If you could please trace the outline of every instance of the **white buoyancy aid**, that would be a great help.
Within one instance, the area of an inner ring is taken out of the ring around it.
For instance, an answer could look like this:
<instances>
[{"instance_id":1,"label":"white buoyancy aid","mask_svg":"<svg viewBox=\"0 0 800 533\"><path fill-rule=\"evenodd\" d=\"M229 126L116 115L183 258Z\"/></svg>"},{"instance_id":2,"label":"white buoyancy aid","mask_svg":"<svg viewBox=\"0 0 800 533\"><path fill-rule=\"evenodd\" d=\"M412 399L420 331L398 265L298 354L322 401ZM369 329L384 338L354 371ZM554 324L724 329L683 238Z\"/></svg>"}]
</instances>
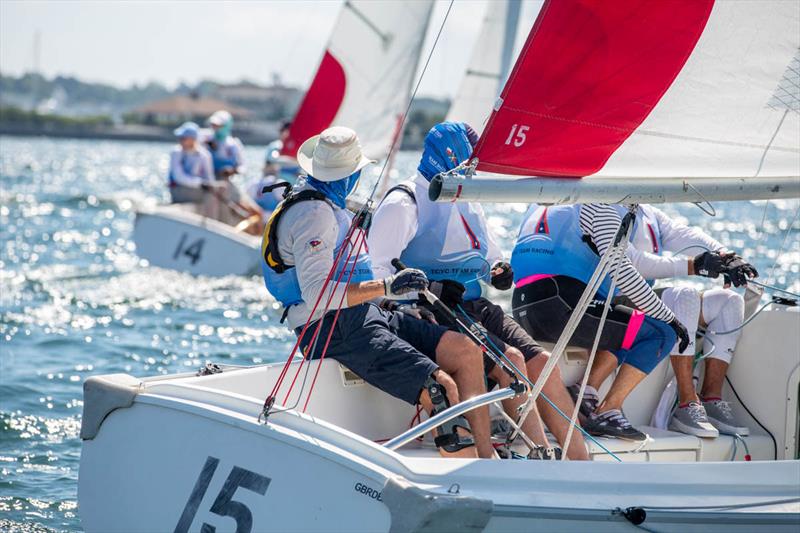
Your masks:
<instances>
[{"instance_id":1,"label":"white buoyancy aid","mask_svg":"<svg viewBox=\"0 0 800 533\"><path fill-rule=\"evenodd\" d=\"M480 281L488 282L490 277L490 242L486 220L482 207L476 203L440 203L431 201L428 196L428 191L414 180L409 180L396 187L413 192L418 214L417 231L400 256L401 261L408 266L420 269L432 280L450 279L462 283L465 287L464 299L469 301L480 297L482 292Z\"/></svg>"}]
</instances>

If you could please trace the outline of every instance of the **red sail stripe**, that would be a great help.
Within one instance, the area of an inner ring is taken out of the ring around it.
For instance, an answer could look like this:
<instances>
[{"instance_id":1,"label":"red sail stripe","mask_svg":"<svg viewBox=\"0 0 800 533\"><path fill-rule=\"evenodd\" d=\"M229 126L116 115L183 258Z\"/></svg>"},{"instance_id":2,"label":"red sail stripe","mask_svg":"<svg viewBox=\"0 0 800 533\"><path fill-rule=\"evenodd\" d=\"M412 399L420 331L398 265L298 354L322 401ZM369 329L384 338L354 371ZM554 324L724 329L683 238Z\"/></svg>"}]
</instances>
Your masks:
<instances>
[{"instance_id":1,"label":"red sail stripe","mask_svg":"<svg viewBox=\"0 0 800 533\"><path fill-rule=\"evenodd\" d=\"M346 83L346 74L341 64L330 52L326 51L312 83L304 97L290 127L289 135L281 151L282 155L296 157L297 151L301 144L310 137L318 134L332 124L340 108L345 95Z\"/></svg>"},{"instance_id":2,"label":"red sail stripe","mask_svg":"<svg viewBox=\"0 0 800 533\"><path fill-rule=\"evenodd\" d=\"M480 170L509 174L578 177L592 174L600 170L609 158L649 115L684 66L704 29L713 6L713 0L546 0L501 96L503 103L492 115L475 151Z\"/></svg>"}]
</instances>

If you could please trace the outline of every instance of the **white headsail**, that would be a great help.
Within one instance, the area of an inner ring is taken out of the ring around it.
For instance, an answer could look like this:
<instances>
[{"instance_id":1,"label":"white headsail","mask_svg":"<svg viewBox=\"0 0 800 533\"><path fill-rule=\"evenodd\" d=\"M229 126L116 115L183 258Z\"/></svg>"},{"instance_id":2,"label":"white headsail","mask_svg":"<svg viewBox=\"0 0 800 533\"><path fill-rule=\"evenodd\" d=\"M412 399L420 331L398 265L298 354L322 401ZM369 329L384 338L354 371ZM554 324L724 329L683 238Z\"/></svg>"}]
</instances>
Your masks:
<instances>
[{"instance_id":1,"label":"white headsail","mask_svg":"<svg viewBox=\"0 0 800 533\"><path fill-rule=\"evenodd\" d=\"M466 71L447 115L447 120L465 122L471 125L476 132L481 133L489 117L494 103L508 76L512 62L521 4L521 0L488 1L479 36L476 42Z\"/></svg>"},{"instance_id":2,"label":"white headsail","mask_svg":"<svg viewBox=\"0 0 800 533\"><path fill-rule=\"evenodd\" d=\"M433 5L433 0L424 0L412 2L395 2L364 0L346 0L343 6L315 76L293 120L289 137L281 153L294 157L301 142L332 125L345 125L357 130L366 154L376 159L387 156L393 140L399 131L402 115L406 108Z\"/></svg>"},{"instance_id":3,"label":"white headsail","mask_svg":"<svg viewBox=\"0 0 800 533\"><path fill-rule=\"evenodd\" d=\"M800 6L796 1L768 0L749 1L677 0L650 2L642 0L622 3L566 0L545 2L475 152L478 170L515 175L584 179L578 180L538 180L524 185L528 193L539 187L554 191L555 198L542 201L591 201L594 192L606 192L616 178L629 178L620 189L649 202L797 196L800 190ZM493 188L493 183L475 180L461 186L452 181L442 195L494 201L519 201L520 188L504 186L507 195Z\"/></svg>"}]
</instances>

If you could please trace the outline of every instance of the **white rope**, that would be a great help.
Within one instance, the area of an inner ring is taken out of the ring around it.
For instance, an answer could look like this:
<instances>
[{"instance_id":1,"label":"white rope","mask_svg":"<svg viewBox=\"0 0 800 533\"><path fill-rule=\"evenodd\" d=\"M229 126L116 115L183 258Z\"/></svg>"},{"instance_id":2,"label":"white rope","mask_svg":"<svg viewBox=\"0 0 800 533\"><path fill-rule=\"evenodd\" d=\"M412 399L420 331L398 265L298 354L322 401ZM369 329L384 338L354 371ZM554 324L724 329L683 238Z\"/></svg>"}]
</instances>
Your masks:
<instances>
[{"instance_id":1,"label":"white rope","mask_svg":"<svg viewBox=\"0 0 800 533\"><path fill-rule=\"evenodd\" d=\"M626 250L630 231L632 227L632 223L623 238L618 245L614 245L614 252L613 263L609 271L611 274L611 283L608 296L604 304L603 310L592 347L576 401L565 441L563 446L564 450L568 450L571 442L573 431L584 395L599 343L616 286L616 282L622 258ZM567 460L567 454L563 452L561 460ZM623 225L621 221L617 231Z\"/></svg>"},{"instance_id":2,"label":"white rope","mask_svg":"<svg viewBox=\"0 0 800 533\"><path fill-rule=\"evenodd\" d=\"M521 427L532 407L531 403L536 401L543 388L559 361L596 292L604 278L610 262L612 253L616 248L612 243L607 249L601 258L592 276L586 286L568 321L539 377L536 381L518 423ZM624 245L627 246L627 240Z\"/></svg>"}]
</instances>

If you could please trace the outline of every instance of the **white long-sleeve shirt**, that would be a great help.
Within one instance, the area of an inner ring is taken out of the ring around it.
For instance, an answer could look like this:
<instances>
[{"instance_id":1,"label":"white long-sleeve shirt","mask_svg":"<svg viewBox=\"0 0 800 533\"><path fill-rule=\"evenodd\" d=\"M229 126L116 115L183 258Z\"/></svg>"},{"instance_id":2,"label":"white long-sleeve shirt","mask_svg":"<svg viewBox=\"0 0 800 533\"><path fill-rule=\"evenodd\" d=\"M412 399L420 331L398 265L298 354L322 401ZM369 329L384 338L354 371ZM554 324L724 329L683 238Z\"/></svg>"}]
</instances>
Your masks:
<instances>
[{"instance_id":1,"label":"white long-sleeve shirt","mask_svg":"<svg viewBox=\"0 0 800 533\"><path fill-rule=\"evenodd\" d=\"M177 146L172 151L170 155L170 173L174 182L179 185L194 188L199 188L202 184L211 182L215 179L212 160L209 152L200 146L196 146L195 150L188 152Z\"/></svg>"},{"instance_id":2,"label":"white long-sleeve shirt","mask_svg":"<svg viewBox=\"0 0 800 533\"><path fill-rule=\"evenodd\" d=\"M615 276L617 287L625 295L645 314L659 320L670 322L674 317L673 313L668 309L631 262L627 255L622 256L617 276ZM597 248L601 257L612 244L621 221L621 217L614 207L608 204L590 203L581 205L579 220L581 231L588 236Z\"/></svg>"},{"instance_id":3,"label":"white long-sleeve shirt","mask_svg":"<svg viewBox=\"0 0 800 533\"><path fill-rule=\"evenodd\" d=\"M418 229L418 207L417 203L430 202L427 193L429 182L418 172L412 179L416 186L425 194L417 194L416 202L406 192L398 190L392 191L381 203L375 212L369 234L368 242L373 271L377 279L393 274L395 270L391 263L392 258L399 258L416 234ZM490 266L503 259L503 252L490 232L487 232L488 246L486 259ZM482 208L476 204L476 210L482 213ZM432 249L431 253L439 252Z\"/></svg>"},{"instance_id":4,"label":"white long-sleeve shirt","mask_svg":"<svg viewBox=\"0 0 800 533\"><path fill-rule=\"evenodd\" d=\"M637 232L632 241L632 245L628 247L627 254L635 268L647 279L659 279L688 276L688 258L706 250L715 251L725 251L726 249L722 244L700 230L675 221L659 209L649 205L640 205L640 212L656 222L661 238L661 250L683 254L666 257L647 251L653 249L652 237L647 231L640 215L637 227Z\"/></svg>"},{"instance_id":5,"label":"white long-sleeve shirt","mask_svg":"<svg viewBox=\"0 0 800 533\"><path fill-rule=\"evenodd\" d=\"M288 311L288 323L293 329L304 325L317 301L333 265L339 232L339 218L349 216L345 211L326 202L318 201L302 201L288 208L282 216L277 229L278 249L281 257L286 264L294 265L300 288L303 302L290 307ZM322 317L325 304L332 293L331 308L336 309L344 295L342 307L348 307L346 295L347 285L344 281L337 284L333 278L326 288L319 305L311 320L312 322ZM294 190L300 191L311 187L305 186Z\"/></svg>"}]
</instances>

